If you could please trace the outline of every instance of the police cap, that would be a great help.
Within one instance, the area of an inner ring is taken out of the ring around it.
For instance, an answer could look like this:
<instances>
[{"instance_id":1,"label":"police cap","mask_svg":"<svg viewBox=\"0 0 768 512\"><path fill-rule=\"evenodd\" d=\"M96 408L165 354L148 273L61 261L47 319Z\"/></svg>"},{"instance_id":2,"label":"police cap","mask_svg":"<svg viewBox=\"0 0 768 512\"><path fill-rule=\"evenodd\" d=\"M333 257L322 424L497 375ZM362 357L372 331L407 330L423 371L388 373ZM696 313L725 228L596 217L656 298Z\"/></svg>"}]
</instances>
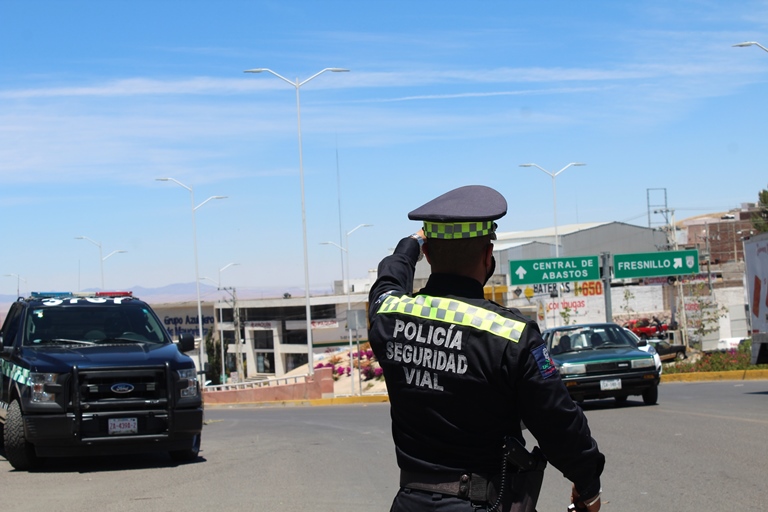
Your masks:
<instances>
[{"instance_id":1,"label":"police cap","mask_svg":"<svg viewBox=\"0 0 768 512\"><path fill-rule=\"evenodd\" d=\"M473 185L458 188L450 191L426 203L408 214L409 220L424 220L424 231L427 238L456 239L464 239L491 235L495 236L496 223L492 221L504 216L507 211L507 203L504 197L497 191L487 186Z\"/></svg>"}]
</instances>

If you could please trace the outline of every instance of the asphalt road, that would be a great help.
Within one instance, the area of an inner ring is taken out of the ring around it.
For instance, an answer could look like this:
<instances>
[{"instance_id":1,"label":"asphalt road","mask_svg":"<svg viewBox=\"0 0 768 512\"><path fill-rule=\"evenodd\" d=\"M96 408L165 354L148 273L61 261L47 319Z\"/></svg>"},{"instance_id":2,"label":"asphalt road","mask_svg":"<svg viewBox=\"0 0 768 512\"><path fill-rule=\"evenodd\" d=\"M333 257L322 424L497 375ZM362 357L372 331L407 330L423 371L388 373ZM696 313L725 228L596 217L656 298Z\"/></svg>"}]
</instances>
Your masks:
<instances>
[{"instance_id":1,"label":"asphalt road","mask_svg":"<svg viewBox=\"0 0 768 512\"><path fill-rule=\"evenodd\" d=\"M30 473L15 471L0 457L0 510L35 510L133 512L192 510L243 511L297 510L328 511L388 510L398 479L389 429L388 403L322 407L209 407L200 460L196 463L177 465L161 454L102 458L50 459L40 470ZM765 490L768 462L768 381L667 383L661 386L659 405L649 407L631 398L625 407L616 407L613 401L586 402L585 408L592 430L608 460L603 482L604 509L624 512L726 510L768 510L768 494ZM551 466L547 471L538 510L558 512L566 508L571 485Z\"/></svg>"}]
</instances>

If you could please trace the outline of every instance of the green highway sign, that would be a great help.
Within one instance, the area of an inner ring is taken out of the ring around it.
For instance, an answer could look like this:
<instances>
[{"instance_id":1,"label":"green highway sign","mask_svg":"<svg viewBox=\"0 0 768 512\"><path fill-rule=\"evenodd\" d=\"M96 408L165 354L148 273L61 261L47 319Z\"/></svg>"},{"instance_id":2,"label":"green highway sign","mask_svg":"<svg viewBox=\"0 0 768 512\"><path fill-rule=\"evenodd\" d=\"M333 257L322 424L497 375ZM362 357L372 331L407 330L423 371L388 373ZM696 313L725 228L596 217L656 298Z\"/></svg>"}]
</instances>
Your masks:
<instances>
[{"instance_id":1,"label":"green highway sign","mask_svg":"<svg viewBox=\"0 0 768 512\"><path fill-rule=\"evenodd\" d=\"M698 256L698 250L681 250L650 253L622 254L613 255L614 278L618 279L669 276L699 273Z\"/></svg>"},{"instance_id":2,"label":"green highway sign","mask_svg":"<svg viewBox=\"0 0 768 512\"><path fill-rule=\"evenodd\" d=\"M510 261L510 273L511 285L539 284L575 281L591 281L600 279L600 269L597 256L581 256L579 257L538 259Z\"/></svg>"}]
</instances>

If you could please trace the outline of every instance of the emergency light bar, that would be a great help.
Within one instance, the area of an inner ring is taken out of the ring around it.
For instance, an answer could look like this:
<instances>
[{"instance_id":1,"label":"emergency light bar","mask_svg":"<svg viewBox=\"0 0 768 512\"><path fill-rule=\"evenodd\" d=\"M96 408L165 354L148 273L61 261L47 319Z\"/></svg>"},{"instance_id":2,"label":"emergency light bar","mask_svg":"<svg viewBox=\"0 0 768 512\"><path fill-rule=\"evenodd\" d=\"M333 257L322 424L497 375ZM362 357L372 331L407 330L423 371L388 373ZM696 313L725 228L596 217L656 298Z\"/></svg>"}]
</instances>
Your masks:
<instances>
[{"instance_id":1,"label":"emergency light bar","mask_svg":"<svg viewBox=\"0 0 768 512\"><path fill-rule=\"evenodd\" d=\"M39 299L48 298L81 297L107 297L111 298L120 297L133 297L132 291L101 291L99 292L74 292L76 293L68 292L31 292L31 298Z\"/></svg>"},{"instance_id":2,"label":"emergency light bar","mask_svg":"<svg viewBox=\"0 0 768 512\"><path fill-rule=\"evenodd\" d=\"M39 299L44 298L67 297L72 296L72 292L31 292L31 297Z\"/></svg>"},{"instance_id":3,"label":"emergency light bar","mask_svg":"<svg viewBox=\"0 0 768 512\"><path fill-rule=\"evenodd\" d=\"M97 297L132 297L132 291L104 291L100 292L96 292L95 295Z\"/></svg>"}]
</instances>

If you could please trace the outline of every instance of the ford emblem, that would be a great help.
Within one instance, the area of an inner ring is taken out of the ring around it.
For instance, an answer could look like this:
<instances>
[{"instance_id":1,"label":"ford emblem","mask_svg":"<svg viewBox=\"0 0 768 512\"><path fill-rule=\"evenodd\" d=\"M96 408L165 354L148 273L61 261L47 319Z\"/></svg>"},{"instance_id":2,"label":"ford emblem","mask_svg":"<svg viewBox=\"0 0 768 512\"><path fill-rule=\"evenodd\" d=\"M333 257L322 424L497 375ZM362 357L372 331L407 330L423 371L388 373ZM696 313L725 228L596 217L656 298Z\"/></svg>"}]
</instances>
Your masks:
<instances>
[{"instance_id":1,"label":"ford emblem","mask_svg":"<svg viewBox=\"0 0 768 512\"><path fill-rule=\"evenodd\" d=\"M123 394L132 392L134 389L134 385L127 383L117 383L111 386L111 390L115 393Z\"/></svg>"}]
</instances>

